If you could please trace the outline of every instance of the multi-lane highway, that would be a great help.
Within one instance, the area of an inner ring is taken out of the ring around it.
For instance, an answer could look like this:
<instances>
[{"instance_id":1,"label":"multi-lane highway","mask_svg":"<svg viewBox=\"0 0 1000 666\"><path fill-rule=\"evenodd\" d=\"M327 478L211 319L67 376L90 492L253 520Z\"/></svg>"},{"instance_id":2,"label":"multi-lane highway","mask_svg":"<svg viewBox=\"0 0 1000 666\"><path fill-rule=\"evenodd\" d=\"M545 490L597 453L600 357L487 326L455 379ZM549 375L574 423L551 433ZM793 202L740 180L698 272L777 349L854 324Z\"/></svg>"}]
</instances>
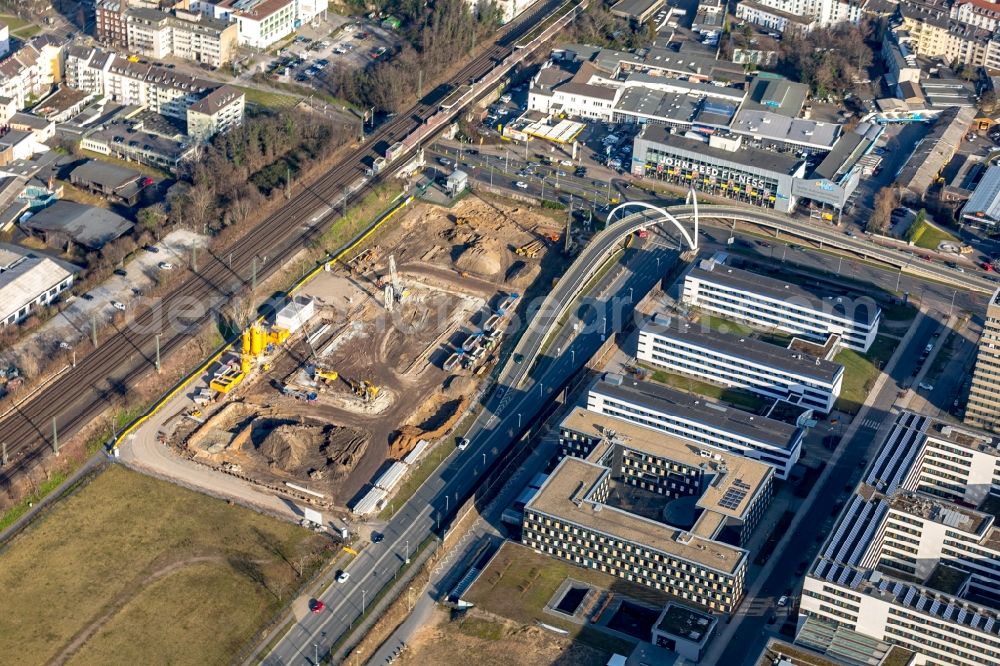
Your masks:
<instances>
[{"instance_id":1,"label":"multi-lane highway","mask_svg":"<svg viewBox=\"0 0 1000 666\"><path fill-rule=\"evenodd\" d=\"M157 340L163 355L183 345L200 326L211 319L226 300L255 281L266 278L338 218L339 203L348 191L351 198L361 196L373 185L373 178L364 179L368 166L392 144L421 129L431 117L442 118L437 99L426 98L372 133L363 144L350 149L343 160L315 183L300 190L285 206L249 231L231 247L225 257L208 254L179 286L129 323L100 342L99 348L78 355L76 365L44 388L30 400L0 418L0 440L7 442L11 462L0 471L0 482L6 482L29 467L52 445L54 429L64 439L107 409L120 404L132 385L154 368ZM520 40L562 7L560 0L544 0L500 31L495 42L461 68L450 81L454 89L498 70L507 70L527 52L515 49ZM449 111L457 114L458 106Z\"/></svg>"},{"instance_id":2,"label":"multi-lane highway","mask_svg":"<svg viewBox=\"0 0 1000 666\"><path fill-rule=\"evenodd\" d=\"M314 644L321 643L321 652L349 627L380 588L390 582L407 557L432 532L439 531L449 517L478 486L484 470L506 451L516 435L547 403L555 389L586 362L612 330L611 323L622 320L621 312L632 304L620 300L621 293L645 294L676 259L676 241L665 242L654 233L646 243L627 250L618 261L626 268L620 275L613 271L589 288L590 303L583 321L571 317L563 328L557 328L560 307L540 307L517 345L516 354L524 354L524 362L509 361L501 373L496 387L466 435L472 441L467 451L456 450L403 506L399 507L383 531L384 540L367 548L346 568L351 577L344 583L334 583L321 596L327 610L307 617L294 626L267 658L266 664L290 664L313 655ZM573 302L615 242L610 240L602 252L595 249L577 260L555 289L561 303ZM550 357L531 374L532 359L553 330Z\"/></svg>"}]
</instances>

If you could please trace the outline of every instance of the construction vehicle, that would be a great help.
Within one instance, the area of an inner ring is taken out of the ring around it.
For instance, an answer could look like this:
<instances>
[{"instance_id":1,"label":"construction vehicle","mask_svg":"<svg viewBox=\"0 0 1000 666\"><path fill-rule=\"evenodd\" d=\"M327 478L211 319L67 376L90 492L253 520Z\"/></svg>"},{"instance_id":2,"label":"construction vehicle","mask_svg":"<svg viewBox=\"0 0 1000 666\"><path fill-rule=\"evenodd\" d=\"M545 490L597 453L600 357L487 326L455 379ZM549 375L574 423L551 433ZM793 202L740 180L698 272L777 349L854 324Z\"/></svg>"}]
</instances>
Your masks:
<instances>
[{"instance_id":1,"label":"construction vehicle","mask_svg":"<svg viewBox=\"0 0 1000 666\"><path fill-rule=\"evenodd\" d=\"M358 380L344 379L351 388L353 392L365 402L369 403L375 400L380 392L380 387L367 380Z\"/></svg>"},{"instance_id":2,"label":"construction vehicle","mask_svg":"<svg viewBox=\"0 0 1000 666\"><path fill-rule=\"evenodd\" d=\"M523 256L529 258L535 258L544 245L543 241L537 239L515 249L515 253L520 256Z\"/></svg>"},{"instance_id":3,"label":"construction vehicle","mask_svg":"<svg viewBox=\"0 0 1000 666\"><path fill-rule=\"evenodd\" d=\"M313 371L313 380L324 382L328 384L335 382L339 379L339 374L337 371L325 369L316 366Z\"/></svg>"},{"instance_id":4,"label":"construction vehicle","mask_svg":"<svg viewBox=\"0 0 1000 666\"><path fill-rule=\"evenodd\" d=\"M390 279L394 296L397 301L402 302L409 293L409 291L405 289L397 273L394 255L389 257L388 266L389 264Z\"/></svg>"},{"instance_id":5,"label":"construction vehicle","mask_svg":"<svg viewBox=\"0 0 1000 666\"><path fill-rule=\"evenodd\" d=\"M544 231L540 234L547 240L554 243L559 241L561 237L559 233L550 231Z\"/></svg>"}]
</instances>

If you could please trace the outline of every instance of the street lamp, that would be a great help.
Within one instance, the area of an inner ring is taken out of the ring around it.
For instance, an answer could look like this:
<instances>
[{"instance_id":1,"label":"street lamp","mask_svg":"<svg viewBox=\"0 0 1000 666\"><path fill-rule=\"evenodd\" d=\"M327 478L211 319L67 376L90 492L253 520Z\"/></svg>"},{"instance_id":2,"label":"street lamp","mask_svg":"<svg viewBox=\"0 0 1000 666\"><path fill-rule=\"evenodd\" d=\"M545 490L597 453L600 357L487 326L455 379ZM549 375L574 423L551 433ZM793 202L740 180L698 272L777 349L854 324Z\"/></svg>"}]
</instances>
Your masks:
<instances>
[{"instance_id":1,"label":"street lamp","mask_svg":"<svg viewBox=\"0 0 1000 666\"><path fill-rule=\"evenodd\" d=\"M319 664L318 651L318 643L313 643L314 649L314 664Z\"/></svg>"},{"instance_id":2,"label":"street lamp","mask_svg":"<svg viewBox=\"0 0 1000 666\"><path fill-rule=\"evenodd\" d=\"M406 555L405 560L405 564L409 564L410 562L409 549L409 545L408 538L405 542L405 549Z\"/></svg>"},{"instance_id":3,"label":"street lamp","mask_svg":"<svg viewBox=\"0 0 1000 666\"><path fill-rule=\"evenodd\" d=\"M571 349L571 365L575 365L575 349Z\"/></svg>"},{"instance_id":4,"label":"street lamp","mask_svg":"<svg viewBox=\"0 0 1000 666\"><path fill-rule=\"evenodd\" d=\"M485 468L486 462L486 453L484 452L482 453L484 466Z\"/></svg>"},{"instance_id":5,"label":"street lamp","mask_svg":"<svg viewBox=\"0 0 1000 666\"><path fill-rule=\"evenodd\" d=\"M365 601L365 596L366 592L363 588L362 593L362 615L366 614L365 613L366 604Z\"/></svg>"},{"instance_id":6,"label":"street lamp","mask_svg":"<svg viewBox=\"0 0 1000 666\"><path fill-rule=\"evenodd\" d=\"M520 430L521 426L521 413L519 413L517 414L518 424L518 430Z\"/></svg>"}]
</instances>

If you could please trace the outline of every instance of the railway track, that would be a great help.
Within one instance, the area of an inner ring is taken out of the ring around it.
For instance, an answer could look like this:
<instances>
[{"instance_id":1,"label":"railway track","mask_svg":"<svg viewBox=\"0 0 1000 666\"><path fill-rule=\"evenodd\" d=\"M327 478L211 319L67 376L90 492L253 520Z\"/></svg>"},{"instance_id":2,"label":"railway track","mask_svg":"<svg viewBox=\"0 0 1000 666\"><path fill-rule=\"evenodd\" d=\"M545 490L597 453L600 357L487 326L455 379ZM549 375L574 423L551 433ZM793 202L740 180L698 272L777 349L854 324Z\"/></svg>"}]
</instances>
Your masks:
<instances>
[{"instance_id":1,"label":"railway track","mask_svg":"<svg viewBox=\"0 0 1000 666\"><path fill-rule=\"evenodd\" d=\"M77 361L77 365L0 420L0 440L8 445L9 464L0 470L0 484L5 484L38 462L53 445L54 428L62 439L99 416L105 409L121 404L129 388L154 368L156 339L159 335L161 354L165 356L187 343L192 334L216 314L225 301L250 283L255 272L257 279L266 279L311 240L318 237L339 218L338 206L348 187L365 175L366 167L386 147L410 134L435 113L438 104L423 100L372 133L342 161L234 243L225 257L207 253L197 267L177 288ZM511 54L516 41L561 6L560 0L548 0L505 27L491 46L467 64L447 83L452 89L482 77ZM348 195L348 202L364 196L378 180L370 177L362 187ZM177 315L188 307L192 311L187 317Z\"/></svg>"}]
</instances>

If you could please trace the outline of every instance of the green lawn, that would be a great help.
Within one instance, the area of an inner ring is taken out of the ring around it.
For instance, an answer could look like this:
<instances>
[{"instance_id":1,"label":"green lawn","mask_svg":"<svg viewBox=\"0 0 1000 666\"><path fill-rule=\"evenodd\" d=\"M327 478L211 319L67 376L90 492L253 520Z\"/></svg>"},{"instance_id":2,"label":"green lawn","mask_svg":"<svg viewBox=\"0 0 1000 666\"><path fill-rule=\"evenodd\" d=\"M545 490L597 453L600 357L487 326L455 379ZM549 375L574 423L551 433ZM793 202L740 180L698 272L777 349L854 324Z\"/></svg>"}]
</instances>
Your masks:
<instances>
[{"instance_id":1,"label":"green lawn","mask_svg":"<svg viewBox=\"0 0 1000 666\"><path fill-rule=\"evenodd\" d=\"M273 109L290 108L294 106L298 103L299 99L292 95L271 91L267 91L245 86L235 86L245 94L247 104L252 104L263 107Z\"/></svg>"},{"instance_id":2,"label":"green lawn","mask_svg":"<svg viewBox=\"0 0 1000 666\"><path fill-rule=\"evenodd\" d=\"M705 313L701 313L698 318L698 323L703 326L707 326L711 330L715 332L727 333L745 335L751 335L755 330L748 325Z\"/></svg>"},{"instance_id":3,"label":"green lawn","mask_svg":"<svg viewBox=\"0 0 1000 666\"><path fill-rule=\"evenodd\" d=\"M627 654L631 651L630 643L586 625L580 626L543 610L561 584L568 578L661 607L672 598L668 595L596 570L576 566L564 561L543 555L514 542L507 542L469 591L463 598L486 610L526 625L532 625L539 621L568 630L572 638L600 649Z\"/></svg>"},{"instance_id":4,"label":"green lawn","mask_svg":"<svg viewBox=\"0 0 1000 666\"><path fill-rule=\"evenodd\" d=\"M880 372L899 344L899 341L891 337L878 335L867 353L863 354L851 349L842 349L833 360L845 367L843 383L840 395L835 405L835 409L852 414L857 413L870 391Z\"/></svg>"},{"instance_id":5,"label":"green lawn","mask_svg":"<svg viewBox=\"0 0 1000 666\"><path fill-rule=\"evenodd\" d=\"M0 21L6 24L11 32L13 33L26 27L32 25L30 22L15 15L9 14L0 14Z\"/></svg>"},{"instance_id":6,"label":"green lawn","mask_svg":"<svg viewBox=\"0 0 1000 666\"><path fill-rule=\"evenodd\" d=\"M643 365L652 371L651 379L656 382L703 396L719 400L748 411L755 412L762 408L766 400L748 391L724 387L666 371Z\"/></svg>"},{"instance_id":7,"label":"green lawn","mask_svg":"<svg viewBox=\"0 0 1000 666\"><path fill-rule=\"evenodd\" d=\"M907 233L907 240L924 249L936 250L941 242L950 242L961 245L961 241L953 235L925 220L913 224Z\"/></svg>"}]
</instances>

